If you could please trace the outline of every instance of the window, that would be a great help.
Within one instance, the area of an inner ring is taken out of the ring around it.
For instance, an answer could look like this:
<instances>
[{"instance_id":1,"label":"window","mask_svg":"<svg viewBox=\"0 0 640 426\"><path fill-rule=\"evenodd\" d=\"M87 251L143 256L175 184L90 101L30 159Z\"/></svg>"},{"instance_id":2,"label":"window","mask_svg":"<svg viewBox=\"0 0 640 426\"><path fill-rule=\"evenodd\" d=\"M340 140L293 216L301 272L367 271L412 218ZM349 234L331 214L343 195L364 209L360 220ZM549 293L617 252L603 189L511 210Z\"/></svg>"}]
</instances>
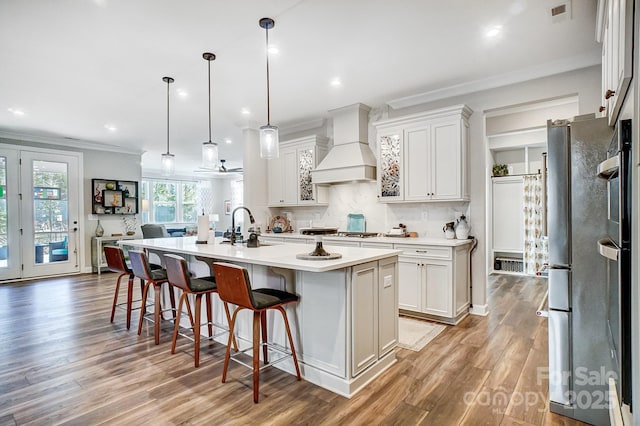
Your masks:
<instances>
[{"instance_id":1,"label":"window","mask_svg":"<svg viewBox=\"0 0 640 426\"><path fill-rule=\"evenodd\" d=\"M182 193L182 201L181 205L182 209L182 221L187 222L197 222L197 217L196 219L197 214L196 201L197 187L196 183L190 183L181 183Z\"/></svg>"},{"instance_id":2,"label":"window","mask_svg":"<svg viewBox=\"0 0 640 426\"><path fill-rule=\"evenodd\" d=\"M197 182L191 182L171 181L163 180L143 180L140 188L140 192L143 205L142 223L179 223L183 222L194 223L197 219ZM148 212L144 208L146 203L148 203Z\"/></svg>"},{"instance_id":3,"label":"window","mask_svg":"<svg viewBox=\"0 0 640 426\"><path fill-rule=\"evenodd\" d=\"M152 207L154 221L160 223L175 222L177 221L176 210L177 205L176 203L177 199L176 194L176 184L167 182L154 182L152 186L153 190L153 209Z\"/></svg>"}]
</instances>

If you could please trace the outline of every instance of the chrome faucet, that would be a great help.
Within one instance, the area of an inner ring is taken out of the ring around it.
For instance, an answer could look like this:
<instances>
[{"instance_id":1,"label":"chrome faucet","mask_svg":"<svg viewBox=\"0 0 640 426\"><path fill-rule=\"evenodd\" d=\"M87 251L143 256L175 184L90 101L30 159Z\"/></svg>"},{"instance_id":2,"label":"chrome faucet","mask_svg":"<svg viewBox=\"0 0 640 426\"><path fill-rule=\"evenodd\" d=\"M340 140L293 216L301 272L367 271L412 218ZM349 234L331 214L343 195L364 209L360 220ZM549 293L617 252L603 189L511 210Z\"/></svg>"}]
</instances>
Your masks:
<instances>
[{"instance_id":1,"label":"chrome faucet","mask_svg":"<svg viewBox=\"0 0 640 426\"><path fill-rule=\"evenodd\" d=\"M250 221L251 225L255 223L255 220L252 214L249 209L243 206L238 206L240 207L235 208L232 213L232 228L230 238L230 243L231 245L235 245L236 235L235 218L235 214L237 210L241 209L246 210L249 216Z\"/></svg>"}]
</instances>

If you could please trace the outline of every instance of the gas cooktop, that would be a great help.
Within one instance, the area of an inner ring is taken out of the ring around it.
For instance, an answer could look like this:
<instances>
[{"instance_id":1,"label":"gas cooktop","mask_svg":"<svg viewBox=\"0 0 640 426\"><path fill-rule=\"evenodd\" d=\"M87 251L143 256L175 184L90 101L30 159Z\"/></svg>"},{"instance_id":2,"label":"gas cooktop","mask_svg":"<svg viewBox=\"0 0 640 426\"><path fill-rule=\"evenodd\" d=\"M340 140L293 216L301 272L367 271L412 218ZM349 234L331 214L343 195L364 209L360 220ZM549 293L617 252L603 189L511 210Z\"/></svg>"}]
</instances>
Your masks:
<instances>
[{"instance_id":1,"label":"gas cooktop","mask_svg":"<svg viewBox=\"0 0 640 426\"><path fill-rule=\"evenodd\" d=\"M379 233L367 232L339 232L331 236L345 237L366 238L373 237L377 237Z\"/></svg>"}]
</instances>

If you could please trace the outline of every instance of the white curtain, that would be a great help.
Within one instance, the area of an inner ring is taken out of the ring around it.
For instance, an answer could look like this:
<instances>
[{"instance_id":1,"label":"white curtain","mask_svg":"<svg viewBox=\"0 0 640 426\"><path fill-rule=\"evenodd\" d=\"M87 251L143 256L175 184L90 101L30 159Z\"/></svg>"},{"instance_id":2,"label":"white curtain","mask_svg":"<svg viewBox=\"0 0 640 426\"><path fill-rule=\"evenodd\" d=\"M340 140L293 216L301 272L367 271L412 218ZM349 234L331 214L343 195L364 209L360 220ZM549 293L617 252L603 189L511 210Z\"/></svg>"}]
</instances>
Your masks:
<instances>
[{"instance_id":1,"label":"white curtain","mask_svg":"<svg viewBox=\"0 0 640 426\"><path fill-rule=\"evenodd\" d=\"M542 179L540 175L530 175L523 178L524 198L524 235L525 239L524 250L524 272L528 274L535 274L542 266L546 260L546 253L543 245L542 232L543 213L542 204L543 191L542 184Z\"/></svg>"}]
</instances>

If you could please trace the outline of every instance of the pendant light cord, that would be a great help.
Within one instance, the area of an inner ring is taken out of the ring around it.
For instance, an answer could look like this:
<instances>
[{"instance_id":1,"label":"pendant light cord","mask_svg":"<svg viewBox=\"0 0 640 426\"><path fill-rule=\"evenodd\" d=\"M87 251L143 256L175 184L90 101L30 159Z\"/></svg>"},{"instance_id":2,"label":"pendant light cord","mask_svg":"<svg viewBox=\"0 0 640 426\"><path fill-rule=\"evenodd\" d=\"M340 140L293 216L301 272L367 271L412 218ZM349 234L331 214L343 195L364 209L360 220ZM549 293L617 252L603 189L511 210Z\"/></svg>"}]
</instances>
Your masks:
<instances>
[{"instance_id":1,"label":"pendant light cord","mask_svg":"<svg viewBox=\"0 0 640 426\"><path fill-rule=\"evenodd\" d=\"M169 92L170 80L167 80L167 154L170 154L169 145Z\"/></svg>"},{"instance_id":2,"label":"pendant light cord","mask_svg":"<svg viewBox=\"0 0 640 426\"><path fill-rule=\"evenodd\" d=\"M269 43L268 28L268 24L265 28L266 34L266 65L267 87L267 115L268 119L267 121L267 125L270 125L270 98L269 75Z\"/></svg>"},{"instance_id":3,"label":"pendant light cord","mask_svg":"<svg viewBox=\"0 0 640 426\"><path fill-rule=\"evenodd\" d=\"M208 64L208 92L209 112L209 143L211 143L211 85L210 70L211 60L207 60Z\"/></svg>"}]
</instances>

